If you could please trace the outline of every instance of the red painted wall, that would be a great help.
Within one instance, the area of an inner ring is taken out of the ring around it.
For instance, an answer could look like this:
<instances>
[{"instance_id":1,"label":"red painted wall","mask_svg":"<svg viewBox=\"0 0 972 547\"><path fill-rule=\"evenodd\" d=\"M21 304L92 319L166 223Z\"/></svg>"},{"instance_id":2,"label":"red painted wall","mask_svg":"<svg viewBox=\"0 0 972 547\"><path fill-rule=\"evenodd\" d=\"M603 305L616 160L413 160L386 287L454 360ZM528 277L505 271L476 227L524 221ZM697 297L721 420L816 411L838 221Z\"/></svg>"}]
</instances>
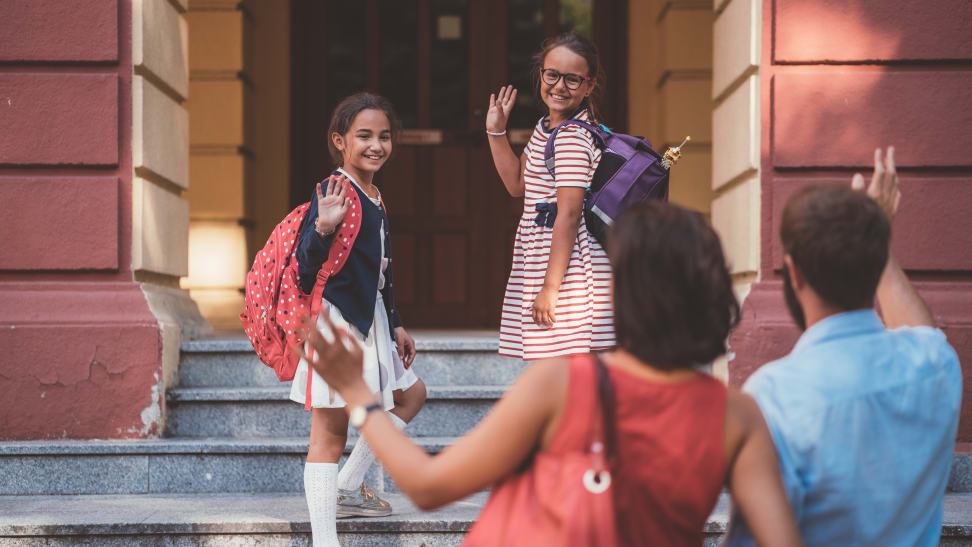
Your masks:
<instances>
[{"instance_id":1,"label":"red painted wall","mask_svg":"<svg viewBox=\"0 0 972 547\"><path fill-rule=\"evenodd\" d=\"M143 437L158 434L164 395L161 391L161 340L159 328L131 271L132 224L131 159L131 0L7 0L0 18L0 219L0 439L101 438Z\"/></svg>"},{"instance_id":2,"label":"red painted wall","mask_svg":"<svg viewBox=\"0 0 972 547\"><path fill-rule=\"evenodd\" d=\"M764 0L763 45L761 68L761 243L760 277L743 306L743 321L731 338L730 382L739 385L760 365L785 355L799 336L784 307L779 270L782 260L778 221L786 198L801 186L813 183L847 184L854 172L870 172L875 147L895 144L903 195L902 207L894 223L892 249L911 276L958 353L965 371L965 400L958 440L972 441L972 223L972 74L972 35L966 25L972 18L972 4L964 0L915 3L905 0Z\"/></svg>"},{"instance_id":3,"label":"red painted wall","mask_svg":"<svg viewBox=\"0 0 972 547\"><path fill-rule=\"evenodd\" d=\"M848 184L853 173L871 171L874 147L895 144L903 195L901 209L894 223L892 250L915 282L957 352L965 370L965 404L959 429L959 441L972 441L972 215L972 70L972 35L966 25L972 18L972 4L964 0L916 3L905 0L768 0L763 2L763 47L761 69L761 203L760 277L743 306L743 321L730 340L734 356L729 366L730 382L739 386L760 365L787 354L800 334L784 308L779 268L783 261L778 229L784 202L796 189L811 183Z\"/></svg>"}]
</instances>

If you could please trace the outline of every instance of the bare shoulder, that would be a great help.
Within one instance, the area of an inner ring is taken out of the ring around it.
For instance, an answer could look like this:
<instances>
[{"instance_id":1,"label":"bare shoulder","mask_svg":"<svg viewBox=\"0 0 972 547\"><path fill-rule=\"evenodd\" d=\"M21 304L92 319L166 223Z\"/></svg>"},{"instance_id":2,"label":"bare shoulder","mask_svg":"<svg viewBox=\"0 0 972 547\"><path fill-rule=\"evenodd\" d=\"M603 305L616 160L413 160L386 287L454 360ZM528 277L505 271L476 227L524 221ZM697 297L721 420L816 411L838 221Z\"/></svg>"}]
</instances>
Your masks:
<instances>
[{"instance_id":1,"label":"bare shoulder","mask_svg":"<svg viewBox=\"0 0 972 547\"><path fill-rule=\"evenodd\" d=\"M521 374L516 383L525 383L536 386L546 386L553 391L553 390L561 385L565 387L569 376L569 359L562 357L545 359L532 364Z\"/></svg>"},{"instance_id":2,"label":"bare shoulder","mask_svg":"<svg viewBox=\"0 0 972 547\"><path fill-rule=\"evenodd\" d=\"M504 397L507 403L516 406L526 405L532 412L536 411L547 416L557 416L562 408L567 395L569 372L569 364L567 359L548 359L531 364L520 376Z\"/></svg>"},{"instance_id":3,"label":"bare shoulder","mask_svg":"<svg viewBox=\"0 0 972 547\"><path fill-rule=\"evenodd\" d=\"M731 387L727 389L727 399L726 418L727 422L732 421L737 425L748 431L753 427L758 425L763 421L762 414L756 401L749 395L736 388Z\"/></svg>"},{"instance_id":4,"label":"bare shoulder","mask_svg":"<svg viewBox=\"0 0 972 547\"><path fill-rule=\"evenodd\" d=\"M753 398L737 389L730 387L727 391L726 411L724 429L724 456L731 469L741 448L754 432L758 432L763 425L762 415L757 404Z\"/></svg>"}]
</instances>

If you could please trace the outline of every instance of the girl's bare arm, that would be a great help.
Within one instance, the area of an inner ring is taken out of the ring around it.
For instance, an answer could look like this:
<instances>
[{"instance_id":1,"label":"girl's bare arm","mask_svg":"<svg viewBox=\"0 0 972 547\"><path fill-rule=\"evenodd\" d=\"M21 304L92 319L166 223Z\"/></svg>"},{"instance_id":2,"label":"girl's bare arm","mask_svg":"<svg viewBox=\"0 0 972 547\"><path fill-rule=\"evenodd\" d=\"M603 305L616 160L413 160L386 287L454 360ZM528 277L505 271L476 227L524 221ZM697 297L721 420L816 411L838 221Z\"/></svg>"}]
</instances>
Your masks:
<instances>
[{"instance_id":1,"label":"girl's bare arm","mask_svg":"<svg viewBox=\"0 0 972 547\"><path fill-rule=\"evenodd\" d=\"M525 155L518 159L510 145L506 131L509 115L515 103L517 92L511 85L502 87L497 94L490 94L489 107L486 117L486 129L490 148L495 167L504 185L511 196L519 197L524 195L524 183L522 175L525 162ZM502 133L492 135L488 133Z\"/></svg>"},{"instance_id":2,"label":"girl's bare arm","mask_svg":"<svg viewBox=\"0 0 972 547\"><path fill-rule=\"evenodd\" d=\"M758 545L765 546L799 546L803 545L782 481L775 447L769 430L755 401L749 396L734 390L730 390L727 405L725 433L725 450L728 463L728 484L734 508L745 521Z\"/></svg>"},{"instance_id":3,"label":"girl's bare arm","mask_svg":"<svg viewBox=\"0 0 972 547\"><path fill-rule=\"evenodd\" d=\"M556 192L557 198L557 215L554 222L549 259L545 275L543 287L536 298L533 309L534 320L538 325L551 326L556 322L556 304L560 286L566 273L574 245L577 239L580 222L582 217L585 189L578 187L559 187Z\"/></svg>"},{"instance_id":4,"label":"girl's bare arm","mask_svg":"<svg viewBox=\"0 0 972 547\"><path fill-rule=\"evenodd\" d=\"M525 190L525 184L522 176L525 165L526 156L524 153L519 159L514 153L506 135L498 136L489 135L488 140L495 167L505 187L510 195L514 197L523 197Z\"/></svg>"},{"instance_id":5,"label":"girl's bare arm","mask_svg":"<svg viewBox=\"0 0 972 547\"><path fill-rule=\"evenodd\" d=\"M361 430L377 456L401 490L420 508L429 510L463 498L490 486L516 469L534 449L558 405L562 405L565 397L568 367L563 363L549 361L531 366L480 424L469 433L435 457L429 455L395 427L386 415L374 413ZM364 389L349 395L348 405L366 403L375 399L363 383Z\"/></svg>"}]
</instances>

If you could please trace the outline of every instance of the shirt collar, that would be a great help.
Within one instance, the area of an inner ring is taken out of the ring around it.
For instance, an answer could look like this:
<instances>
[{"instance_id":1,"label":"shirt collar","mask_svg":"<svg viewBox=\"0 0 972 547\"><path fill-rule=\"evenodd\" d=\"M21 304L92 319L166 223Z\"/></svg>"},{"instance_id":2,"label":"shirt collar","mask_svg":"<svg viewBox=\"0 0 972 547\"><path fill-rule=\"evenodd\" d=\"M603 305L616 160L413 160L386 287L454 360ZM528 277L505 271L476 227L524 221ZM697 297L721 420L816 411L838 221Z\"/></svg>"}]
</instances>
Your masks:
<instances>
[{"instance_id":1,"label":"shirt collar","mask_svg":"<svg viewBox=\"0 0 972 547\"><path fill-rule=\"evenodd\" d=\"M374 205L379 206L381 203L381 198L373 198L365 192L358 182L354 178L354 177L342 168L338 167L335 172L339 173L347 177L358 191L361 194L373 203Z\"/></svg>"},{"instance_id":2,"label":"shirt collar","mask_svg":"<svg viewBox=\"0 0 972 547\"><path fill-rule=\"evenodd\" d=\"M340 167L336 169L336 172L340 173L349 179L354 185L360 189L360 185L352 175L342 168Z\"/></svg>"},{"instance_id":3,"label":"shirt collar","mask_svg":"<svg viewBox=\"0 0 972 547\"><path fill-rule=\"evenodd\" d=\"M831 339L869 332L875 332L884 330L884 325L874 309L860 309L831 315L813 325L804 332L798 340L791 353L796 353L804 349Z\"/></svg>"}]
</instances>

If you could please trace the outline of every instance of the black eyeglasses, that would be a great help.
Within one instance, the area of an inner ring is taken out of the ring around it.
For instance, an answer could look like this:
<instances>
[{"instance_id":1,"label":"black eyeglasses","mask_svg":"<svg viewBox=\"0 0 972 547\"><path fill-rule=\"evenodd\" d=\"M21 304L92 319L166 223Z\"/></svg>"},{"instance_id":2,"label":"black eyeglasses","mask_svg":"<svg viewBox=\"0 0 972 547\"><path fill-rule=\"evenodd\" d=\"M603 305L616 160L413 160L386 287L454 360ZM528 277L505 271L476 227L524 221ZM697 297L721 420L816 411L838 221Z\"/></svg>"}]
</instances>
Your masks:
<instances>
[{"instance_id":1,"label":"black eyeglasses","mask_svg":"<svg viewBox=\"0 0 972 547\"><path fill-rule=\"evenodd\" d=\"M555 86L563 77L565 86L570 90L577 90L585 81L589 81L593 78L571 73L562 74L555 70L556 69L541 69L541 78L544 83L551 86Z\"/></svg>"}]
</instances>

